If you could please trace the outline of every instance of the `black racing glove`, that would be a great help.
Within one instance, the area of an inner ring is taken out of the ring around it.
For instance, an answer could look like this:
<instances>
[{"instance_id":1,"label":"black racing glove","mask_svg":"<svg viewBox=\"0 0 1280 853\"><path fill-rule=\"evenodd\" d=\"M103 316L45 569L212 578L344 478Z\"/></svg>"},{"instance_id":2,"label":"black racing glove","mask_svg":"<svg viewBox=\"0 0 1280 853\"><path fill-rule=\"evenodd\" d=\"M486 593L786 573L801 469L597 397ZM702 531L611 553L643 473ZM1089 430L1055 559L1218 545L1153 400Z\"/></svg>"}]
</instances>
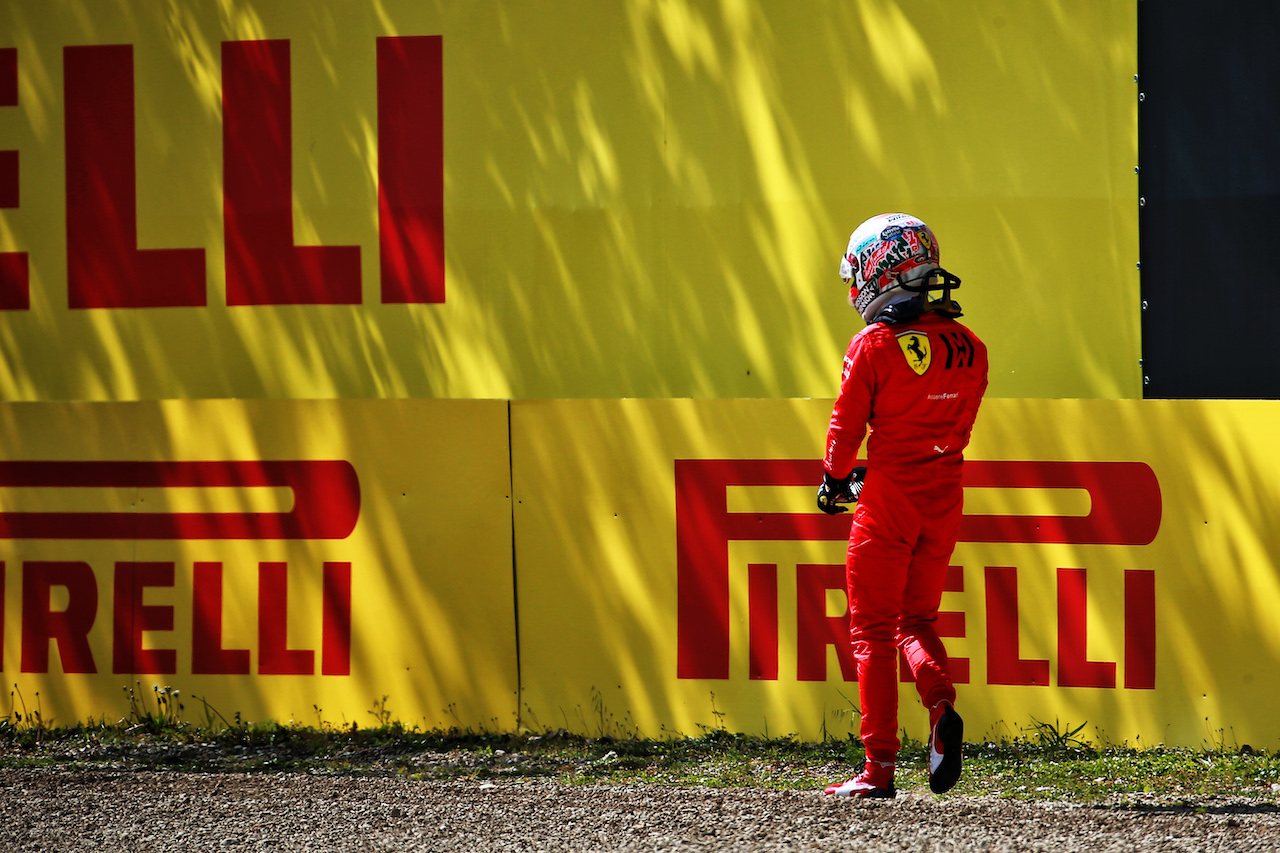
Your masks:
<instances>
[{"instance_id":1,"label":"black racing glove","mask_svg":"<svg viewBox=\"0 0 1280 853\"><path fill-rule=\"evenodd\" d=\"M848 476L841 478L834 477L824 470L823 481L817 492L817 504L820 510L829 515L846 512L847 508L841 504L857 502L861 492L867 469L862 465L853 469Z\"/></svg>"}]
</instances>

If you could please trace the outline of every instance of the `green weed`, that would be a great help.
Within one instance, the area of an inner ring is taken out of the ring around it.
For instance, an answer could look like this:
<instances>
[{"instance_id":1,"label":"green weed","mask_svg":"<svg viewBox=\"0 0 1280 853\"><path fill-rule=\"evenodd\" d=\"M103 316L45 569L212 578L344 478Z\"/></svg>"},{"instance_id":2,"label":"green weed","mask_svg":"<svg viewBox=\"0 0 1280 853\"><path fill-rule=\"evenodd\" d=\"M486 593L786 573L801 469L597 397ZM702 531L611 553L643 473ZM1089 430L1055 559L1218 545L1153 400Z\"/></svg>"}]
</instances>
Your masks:
<instances>
[{"instance_id":1,"label":"green weed","mask_svg":"<svg viewBox=\"0 0 1280 853\"><path fill-rule=\"evenodd\" d=\"M48 727L40 706L40 696L37 691L34 695L35 706L33 710L28 710L25 699L16 683L10 693L10 708L8 714L0 722L0 735L9 735L38 743L42 740Z\"/></svg>"},{"instance_id":2,"label":"green weed","mask_svg":"<svg viewBox=\"0 0 1280 853\"><path fill-rule=\"evenodd\" d=\"M170 686L152 685L154 709L147 702L146 693L138 681L131 685L123 688L128 703L128 719L131 723L142 727L152 734L181 729L184 725L182 719L185 707L180 700L181 691Z\"/></svg>"}]
</instances>

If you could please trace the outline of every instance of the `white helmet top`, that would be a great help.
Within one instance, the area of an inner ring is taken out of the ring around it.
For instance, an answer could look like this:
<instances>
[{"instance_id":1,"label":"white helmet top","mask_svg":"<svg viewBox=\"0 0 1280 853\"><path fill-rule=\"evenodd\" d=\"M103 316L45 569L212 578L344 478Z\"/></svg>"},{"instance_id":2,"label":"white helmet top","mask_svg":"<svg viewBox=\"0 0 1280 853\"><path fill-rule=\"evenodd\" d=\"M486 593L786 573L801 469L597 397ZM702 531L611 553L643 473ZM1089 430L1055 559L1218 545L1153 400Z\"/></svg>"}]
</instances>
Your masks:
<instances>
[{"instance_id":1,"label":"white helmet top","mask_svg":"<svg viewBox=\"0 0 1280 853\"><path fill-rule=\"evenodd\" d=\"M938 243L933 233L922 220L904 213L889 213L872 217L861 224L852 234L840 265L840 277L850 286L849 301L868 324L885 305L900 296L937 289L936 278L939 273L954 280L940 268Z\"/></svg>"}]
</instances>

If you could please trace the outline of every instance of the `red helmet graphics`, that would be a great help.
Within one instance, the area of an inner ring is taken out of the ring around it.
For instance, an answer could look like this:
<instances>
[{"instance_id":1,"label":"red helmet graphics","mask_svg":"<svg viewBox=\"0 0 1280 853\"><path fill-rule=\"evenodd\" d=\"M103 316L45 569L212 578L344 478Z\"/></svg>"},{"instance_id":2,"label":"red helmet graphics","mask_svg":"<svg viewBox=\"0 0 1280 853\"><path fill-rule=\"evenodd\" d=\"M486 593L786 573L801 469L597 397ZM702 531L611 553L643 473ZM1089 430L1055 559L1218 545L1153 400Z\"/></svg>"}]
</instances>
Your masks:
<instances>
[{"instance_id":1,"label":"red helmet graphics","mask_svg":"<svg viewBox=\"0 0 1280 853\"><path fill-rule=\"evenodd\" d=\"M901 287L916 291L929 289L930 281L939 271L939 248L934 234L922 220L903 213L891 213L875 216L861 224L852 234L840 265L840 276L847 283L851 283L850 302L868 322L889 298L889 292Z\"/></svg>"}]
</instances>

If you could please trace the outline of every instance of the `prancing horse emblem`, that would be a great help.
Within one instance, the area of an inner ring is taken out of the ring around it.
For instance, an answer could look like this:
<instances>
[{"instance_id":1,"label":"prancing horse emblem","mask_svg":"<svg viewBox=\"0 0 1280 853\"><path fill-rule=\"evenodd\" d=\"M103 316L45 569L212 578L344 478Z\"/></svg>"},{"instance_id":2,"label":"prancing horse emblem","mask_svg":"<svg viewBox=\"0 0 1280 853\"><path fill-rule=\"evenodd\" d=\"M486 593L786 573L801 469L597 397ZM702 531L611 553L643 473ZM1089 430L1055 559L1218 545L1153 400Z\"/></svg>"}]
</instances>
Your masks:
<instances>
[{"instance_id":1,"label":"prancing horse emblem","mask_svg":"<svg viewBox=\"0 0 1280 853\"><path fill-rule=\"evenodd\" d=\"M929 368L931 361L931 352L928 334L912 330L897 334L896 338L909 366L919 375L923 375Z\"/></svg>"}]
</instances>

